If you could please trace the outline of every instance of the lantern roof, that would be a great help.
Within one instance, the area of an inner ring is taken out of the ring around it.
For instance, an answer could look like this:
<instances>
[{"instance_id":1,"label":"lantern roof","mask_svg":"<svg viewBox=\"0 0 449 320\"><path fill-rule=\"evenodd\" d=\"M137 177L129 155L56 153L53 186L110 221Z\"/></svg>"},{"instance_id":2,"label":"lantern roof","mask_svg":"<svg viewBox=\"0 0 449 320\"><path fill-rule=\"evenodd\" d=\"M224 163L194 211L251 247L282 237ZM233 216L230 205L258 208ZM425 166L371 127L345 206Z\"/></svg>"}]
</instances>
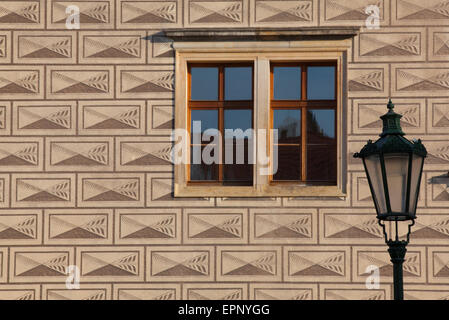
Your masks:
<instances>
[{"instance_id":1,"label":"lantern roof","mask_svg":"<svg viewBox=\"0 0 449 320\"><path fill-rule=\"evenodd\" d=\"M388 112L380 117L383 122L383 129L379 139L376 141L369 140L359 153L354 154L354 158L364 158L374 154L399 153L412 153L424 157L428 154L420 139L416 140L410 141L404 137L405 133L401 129L400 121L401 115L394 112L394 105L390 99L387 106Z\"/></svg>"}]
</instances>

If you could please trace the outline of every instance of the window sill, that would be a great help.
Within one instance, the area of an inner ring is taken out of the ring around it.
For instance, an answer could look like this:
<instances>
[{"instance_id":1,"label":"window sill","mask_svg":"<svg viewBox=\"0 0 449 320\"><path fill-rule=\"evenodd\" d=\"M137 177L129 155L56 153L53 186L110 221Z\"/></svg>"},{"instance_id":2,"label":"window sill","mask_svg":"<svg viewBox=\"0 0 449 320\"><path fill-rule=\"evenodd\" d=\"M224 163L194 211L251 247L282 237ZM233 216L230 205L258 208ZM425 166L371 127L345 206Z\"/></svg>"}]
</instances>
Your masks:
<instances>
[{"instance_id":1,"label":"window sill","mask_svg":"<svg viewBox=\"0 0 449 320\"><path fill-rule=\"evenodd\" d=\"M216 186L210 187L190 185L180 185L175 183L174 190L174 197L240 197L238 198L246 197L347 197L346 193L342 192L341 188L337 186L315 186L293 185L266 185L258 187L254 186Z\"/></svg>"}]
</instances>

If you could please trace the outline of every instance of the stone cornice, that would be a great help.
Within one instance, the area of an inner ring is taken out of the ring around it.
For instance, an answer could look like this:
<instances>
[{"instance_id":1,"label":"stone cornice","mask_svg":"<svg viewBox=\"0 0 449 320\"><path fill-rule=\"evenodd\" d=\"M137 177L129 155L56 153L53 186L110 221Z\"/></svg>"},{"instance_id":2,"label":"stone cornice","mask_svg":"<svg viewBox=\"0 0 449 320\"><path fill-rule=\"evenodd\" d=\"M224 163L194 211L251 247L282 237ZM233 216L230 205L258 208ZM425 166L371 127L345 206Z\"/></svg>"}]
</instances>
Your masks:
<instances>
[{"instance_id":1,"label":"stone cornice","mask_svg":"<svg viewBox=\"0 0 449 320\"><path fill-rule=\"evenodd\" d=\"M252 41L268 40L266 41L287 40L293 41L296 40L335 40L351 38L359 33L360 27L345 26L341 27L315 27L293 28L226 28L220 28L170 29L162 31L164 36L175 41Z\"/></svg>"}]
</instances>

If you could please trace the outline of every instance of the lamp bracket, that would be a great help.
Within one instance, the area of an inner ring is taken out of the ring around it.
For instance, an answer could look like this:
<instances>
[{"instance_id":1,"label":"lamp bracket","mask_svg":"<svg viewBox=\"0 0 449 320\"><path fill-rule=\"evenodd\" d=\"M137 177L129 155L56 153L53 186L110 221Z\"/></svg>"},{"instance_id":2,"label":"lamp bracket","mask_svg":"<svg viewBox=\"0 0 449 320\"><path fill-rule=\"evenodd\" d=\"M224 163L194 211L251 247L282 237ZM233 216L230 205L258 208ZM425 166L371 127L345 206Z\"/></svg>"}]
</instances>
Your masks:
<instances>
[{"instance_id":1,"label":"lamp bracket","mask_svg":"<svg viewBox=\"0 0 449 320\"><path fill-rule=\"evenodd\" d=\"M412 219L410 224L408 224L408 230L406 236L406 240L399 240L398 228L397 227L398 221L394 221L395 225L396 223L395 233L394 237L389 237L386 231L386 228L385 223L382 223L382 220L378 220L378 224L382 227L382 230L384 235L385 241L388 246L390 246L390 244L394 245L398 243L402 243L405 246L409 243L410 239L411 227L415 225L415 221L416 220Z\"/></svg>"}]
</instances>

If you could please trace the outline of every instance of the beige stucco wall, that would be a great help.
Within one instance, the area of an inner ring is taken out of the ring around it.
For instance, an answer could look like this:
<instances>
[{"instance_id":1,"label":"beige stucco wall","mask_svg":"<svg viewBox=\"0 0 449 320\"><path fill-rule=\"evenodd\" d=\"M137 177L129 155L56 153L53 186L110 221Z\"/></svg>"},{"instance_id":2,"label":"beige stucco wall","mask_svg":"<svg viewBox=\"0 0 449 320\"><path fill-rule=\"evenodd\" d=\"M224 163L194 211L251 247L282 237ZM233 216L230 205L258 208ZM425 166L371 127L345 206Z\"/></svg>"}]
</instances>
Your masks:
<instances>
[{"instance_id":1,"label":"beige stucco wall","mask_svg":"<svg viewBox=\"0 0 449 320\"><path fill-rule=\"evenodd\" d=\"M425 164L418 213L404 267L406 299L446 298L449 294L449 228L449 178L434 178L446 175L449 165L449 0L380 0L380 30L366 30L364 10L373 0L314 0L270 1L260 0L208 1L92 0L87 1L33 0L0 1L0 298L68 299L202 299L206 298L267 299L389 299L392 295L390 262L380 229L377 225L363 168L352 156L369 139L374 139L380 131L379 116L384 113L388 97L392 97L398 112L404 115L402 123L410 138L421 137L430 154ZM347 148L347 197L339 199L284 197L262 198L172 198L173 168L167 160L170 149L169 136L173 118L174 62L170 42L162 38L145 38L168 28L349 26L362 26L360 35L354 38L348 55ZM78 265L81 273L81 290L67 290L65 270L67 265ZM68 5L79 6L81 14L81 30L66 30L66 10ZM380 267L381 284L379 289L370 290L365 287L366 269L370 264Z\"/></svg>"}]
</instances>

